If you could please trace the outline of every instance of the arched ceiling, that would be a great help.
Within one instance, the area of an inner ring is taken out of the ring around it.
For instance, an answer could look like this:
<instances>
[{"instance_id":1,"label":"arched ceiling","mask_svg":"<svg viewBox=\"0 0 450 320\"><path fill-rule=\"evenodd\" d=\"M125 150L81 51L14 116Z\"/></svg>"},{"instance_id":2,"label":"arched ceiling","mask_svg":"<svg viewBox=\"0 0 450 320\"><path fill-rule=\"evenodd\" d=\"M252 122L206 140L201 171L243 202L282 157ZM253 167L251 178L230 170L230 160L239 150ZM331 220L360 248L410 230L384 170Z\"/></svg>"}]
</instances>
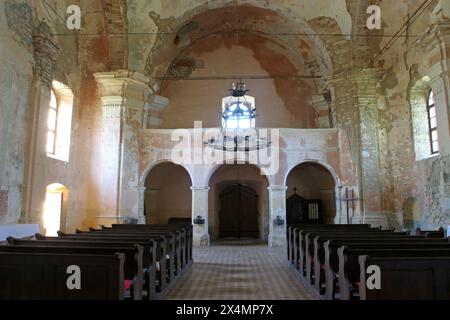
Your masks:
<instances>
[{"instance_id":1,"label":"arched ceiling","mask_svg":"<svg viewBox=\"0 0 450 320\"><path fill-rule=\"evenodd\" d=\"M349 34L352 27L351 16L346 10L347 6L344 0L335 1L331 4L326 0L317 0L312 7L311 2L306 0L288 1L223 1L170 1L170 5L167 1L144 1L139 4L128 4L129 32L150 32L147 37L130 37L129 44L129 64L132 69L141 70L149 77L160 77L166 74L173 59L181 52L197 40L215 33L222 34L238 33L242 36L252 34L262 34L292 50L302 59L320 69L320 73L330 73L332 68L331 61L317 32L307 22L317 17L327 16L331 19L335 19L342 33Z\"/></svg>"}]
</instances>

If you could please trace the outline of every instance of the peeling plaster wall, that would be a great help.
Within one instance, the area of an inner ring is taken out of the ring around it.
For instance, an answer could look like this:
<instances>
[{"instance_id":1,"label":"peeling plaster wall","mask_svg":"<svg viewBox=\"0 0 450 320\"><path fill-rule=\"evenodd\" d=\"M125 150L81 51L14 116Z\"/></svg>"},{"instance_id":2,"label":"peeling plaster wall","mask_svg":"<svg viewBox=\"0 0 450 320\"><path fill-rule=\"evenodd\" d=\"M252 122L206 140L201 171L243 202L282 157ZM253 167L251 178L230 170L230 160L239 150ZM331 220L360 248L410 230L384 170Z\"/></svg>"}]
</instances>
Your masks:
<instances>
[{"instance_id":1,"label":"peeling plaster wall","mask_svg":"<svg viewBox=\"0 0 450 320\"><path fill-rule=\"evenodd\" d=\"M439 2L435 1L407 31L405 36L398 39L386 54L382 56L376 65L386 71L381 82L380 93L385 100L379 105L380 141L380 161L383 169L381 177L383 188L384 209L391 225L400 228L420 227L425 229L442 227L450 224L450 209L448 183L448 155L442 153L438 156L425 159L416 159L415 147L418 142L414 140L414 132L420 129L414 121L418 117L412 113L411 107L417 108L417 97L412 94L413 87L424 75L430 75L430 51L420 45L419 37L433 24L432 11ZM418 3L413 4L408 2L394 1L383 1L381 5L383 13L384 29L384 34L394 34L417 7ZM441 148L448 146L449 142L443 135L439 141ZM439 5L443 5L444 12L448 12L450 5L447 1L440 1ZM448 116L441 114L440 118L443 122ZM382 47L389 38L381 40ZM410 209L412 203L415 209Z\"/></svg>"},{"instance_id":2,"label":"peeling plaster wall","mask_svg":"<svg viewBox=\"0 0 450 320\"><path fill-rule=\"evenodd\" d=\"M62 229L70 232L78 228L93 226L102 210L99 200L100 181L98 177L102 166L99 147L102 128L102 112L101 103L97 93L97 84L93 76L94 72L104 71L109 61L109 46L106 36L81 37L65 36L68 32L64 22L47 7L40 3L28 1L7 0L17 12L19 18L12 19L5 16L6 12L14 12L6 9L5 0L0 5L0 31L3 43L0 49L0 142L2 148L0 155L0 223L41 223L47 186L54 183L63 184L68 190L63 209L64 215ZM49 96L49 88L37 87L33 75L34 60L31 39L32 32L40 20L49 25L52 33L58 34L53 39L61 49L53 69L53 79L65 84L73 93L75 98L73 107L70 158L67 163L47 157L45 150ZM80 5L83 10L83 33L94 34L101 33L105 30L103 10L100 2L95 2L82 0L69 3ZM40 109L35 119L37 124L35 140L35 151L27 142L27 136L31 130L32 116L32 108ZM25 156L26 152L35 152L32 168L28 176L25 172ZM64 16L68 3L61 1L50 2L60 16ZM24 206L25 200L22 191L24 183L29 183L30 202ZM30 17L23 13L30 9Z\"/></svg>"},{"instance_id":3,"label":"peeling plaster wall","mask_svg":"<svg viewBox=\"0 0 450 320\"><path fill-rule=\"evenodd\" d=\"M27 136L32 106L38 104L45 112L49 97L43 91L39 102L34 101L32 31L43 19L57 35L67 31L63 22L37 1L4 0L0 9L0 33L3 40L0 54L0 223L40 222L47 184L60 183L68 187L67 218L68 231L114 220L120 214L138 213L141 205L132 192L124 192L122 207L102 203L103 196L116 188L117 179L105 177L110 169L120 165L109 155L102 152L102 144L113 140L105 134L104 111L95 73L127 68L149 76L148 82L158 94L169 97L170 104L162 115L162 128L192 127L192 120L205 120L205 126L217 126L214 114L229 83L210 83L207 88L194 82L162 83L151 77L170 75L202 76L211 71L236 73L231 62L220 62L224 56L247 56L239 71L272 75L281 72L313 73L324 77L323 81L307 81L295 84L298 91L281 91L293 85L268 81L263 84L247 82L256 97L261 116L259 126L315 129L317 120L311 107L310 97L329 94L332 124L337 130L321 131L283 130L282 173L286 173L301 161L312 159L328 164L343 186L354 186L362 197L356 217L365 214L377 223L386 218L391 228L413 227L436 228L450 223L449 133L445 132L448 122L448 98L439 99L439 104L447 106L440 114L442 153L435 157L416 159L414 134L415 128L411 90L418 79L435 71L437 65L447 63L425 46L421 37L433 23L450 19L450 2L436 0L371 68L367 68L368 59L374 57L420 5L416 1L318 0L312 5L310 0L241 1L241 17L234 8L235 1L163 0L117 1L50 1L62 17L68 4L80 4L83 12L83 32L91 36L72 36L56 35L54 39L60 48L53 77L71 88L75 96L70 161L65 163L48 158L43 149L46 125L44 111L39 121L37 153L31 175L26 174ZM139 185L139 178L150 165L169 156L166 136L170 131L144 130L138 140L142 125L141 105L148 97L138 90L127 94L128 120L124 125L124 166L120 183L130 190ZM330 33L342 35L333 37L277 36L256 48L244 43L227 44L223 39L209 49L197 39L201 32L222 30L212 20L221 15L228 18L231 26L235 19L247 17L242 27L254 26L258 32ZM369 37L351 36L365 32L365 6L377 2L382 8L383 30L368 32ZM23 191L28 176L32 178L30 208L24 208ZM293 64L291 69L279 69L268 64L278 55ZM195 184L203 184L209 170L191 169ZM284 186L286 177L282 174L271 178L271 185ZM113 42L107 33L131 32L130 37L116 37ZM205 101L197 98L204 89L211 95ZM439 95L448 97L448 79ZM441 51L448 56L450 43ZM264 51L273 51L267 56L260 56ZM154 32L168 32L162 36ZM172 63L181 68L170 68Z\"/></svg>"},{"instance_id":4,"label":"peeling plaster wall","mask_svg":"<svg viewBox=\"0 0 450 320\"><path fill-rule=\"evenodd\" d=\"M0 49L0 167L0 224L18 223L21 216L21 208L24 168L24 158L26 147L26 126L29 109L31 88L33 73L32 68L33 58L31 42L31 31L23 26L32 27L32 20L26 18L23 10L31 12L31 7L25 3L20 7L22 11L17 7L6 10L6 1L1 1L0 6L0 31L2 42ZM22 15L24 24L20 25L15 21L16 15Z\"/></svg>"},{"instance_id":5,"label":"peeling plaster wall","mask_svg":"<svg viewBox=\"0 0 450 320\"><path fill-rule=\"evenodd\" d=\"M129 28L130 32L148 33L161 32L173 32L178 20L182 21L186 18L185 15L190 16L209 10L229 6L234 6L235 2L226 0L204 1L200 0L178 1L160 1L142 0L128 3L128 14ZM247 0L245 1L240 1L240 5L251 5L256 7L267 8L273 11L290 17L300 23L322 16L329 17L338 21L339 29L343 34L351 34L352 24L351 17L347 10L345 0L332 1L320 0L314 2L313 6L309 0L287 0L269 1ZM156 34L150 34L146 35L129 38L129 68L144 73L145 65L147 56L152 52L154 46L158 47L161 40ZM154 12L152 20L150 17L150 12ZM233 20L233 15L229 17Z\"/></svg>"},{"instance_id":6,"label":"peeling plaster wall","mask_svg":"<svg viewBox=\"0 0 450 320\"><path fill-rule=\"evenodd\" d=\"M194 57L202 66L194 69L189 76L196 77L246 75L256 75L260 76L305 74L304 66L295 66L289 59L289 54L286 49L268 41L263 38L253 37L249 43L247 37L236 40L235 36L226 38L212 36L201 41L184 53L184 57ZM258 127L299 128L313 128L317 127L316 111L310 106L311 96L314 86L311 81L298 79L259 79L255 80L244 80L251 96L255 96L258 116L256 120ZM163 84L161 95L167 97L170 102L167 108L162 115L162 123L160 128L188 128L194 126L194 121L202 121L204 127L213 127L222 124L218 113L221 108L221 98L229 95L228 90L235 80L187 80L185 81L168 81Z\"/></svg>"}]
</instances>

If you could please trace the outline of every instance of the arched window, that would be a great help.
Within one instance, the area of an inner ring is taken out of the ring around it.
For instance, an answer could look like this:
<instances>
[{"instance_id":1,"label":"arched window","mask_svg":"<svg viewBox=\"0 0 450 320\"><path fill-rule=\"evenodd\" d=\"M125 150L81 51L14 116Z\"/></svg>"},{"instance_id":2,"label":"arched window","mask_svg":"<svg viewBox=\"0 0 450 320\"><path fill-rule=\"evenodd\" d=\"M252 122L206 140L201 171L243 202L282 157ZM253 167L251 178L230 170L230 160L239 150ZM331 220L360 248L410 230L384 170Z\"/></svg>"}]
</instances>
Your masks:
<instances>
[{"instance_id":1,"label":"arched window","mask_svg":"<svg viewBox=\"0 0 450 320\"><path fill-rule=\"evenodd\" d=\"M48 114L47 125L47 140L46 151L48 155L56 155L56 139L57 135L58 105L57 99L55 94L53 90L51 90L51 96Z\"/></svg>"},{"instance_id":2,"label":"arched window","mask_svg":"<svg viewBox=\"0 0 450 320\"><path fill-rule=\"evenodd\" d=\"M53 83L53 88L51 91L51 95L48 113L47 124L47 139L46 148L47 156L56 159L63 161L69 161L72 116L73 100L73 95L71 90L63 84L55 81Z\"/></svg>"},{"instance_id":3,"label":"arched window","mask_svg":"<svg viewBox=\"0 0 450 320\"><path fill-rule=\"evenodd\" d=\"M428 117L429 133L431 150L431 154L438 154L439 152L438 134L437 127L437 119L436 110L433 92L430 90L428 95L427 104L427 113Z\"/></svg>"},{"instance_id":4,"label":"arched window","mask_svg":"<svg viewBox=\"0 0 450 320\"><path fill-rule=\"evenodd\" d=\"M409 97L409 101L411 108L411 122L413 131L414 147L417 162L418 161L424 160L439 154L439 149L437 123L437 116L433 92L431 90L428 76L425 76L421 79L417 80L410 90Z\"/></svg>"}]
</instances>

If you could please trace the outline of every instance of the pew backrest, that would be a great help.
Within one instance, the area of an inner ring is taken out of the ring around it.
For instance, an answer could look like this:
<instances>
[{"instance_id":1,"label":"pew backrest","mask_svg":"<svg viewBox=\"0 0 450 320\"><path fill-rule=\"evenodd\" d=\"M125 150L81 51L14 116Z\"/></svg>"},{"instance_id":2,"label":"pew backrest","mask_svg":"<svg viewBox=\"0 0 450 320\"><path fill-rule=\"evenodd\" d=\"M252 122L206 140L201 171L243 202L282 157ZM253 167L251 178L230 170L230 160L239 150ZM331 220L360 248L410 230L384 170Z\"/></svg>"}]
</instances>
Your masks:
<instances>
[{"instance_id":1,"label":"pew backrest","mask_svg":"<svg viewBox=\"0 0 450 320\"><path fill-rule=\"evenodd\" d=\"M82 255L35 253L0 253L0 300L21 300L26 299L37 300L124 300L124 255L119 253L112 255ZM69 276L68 271L69 266L79 266L81 273L81 289L72 289L67 285Z\"/></svg>"}]
</instances>

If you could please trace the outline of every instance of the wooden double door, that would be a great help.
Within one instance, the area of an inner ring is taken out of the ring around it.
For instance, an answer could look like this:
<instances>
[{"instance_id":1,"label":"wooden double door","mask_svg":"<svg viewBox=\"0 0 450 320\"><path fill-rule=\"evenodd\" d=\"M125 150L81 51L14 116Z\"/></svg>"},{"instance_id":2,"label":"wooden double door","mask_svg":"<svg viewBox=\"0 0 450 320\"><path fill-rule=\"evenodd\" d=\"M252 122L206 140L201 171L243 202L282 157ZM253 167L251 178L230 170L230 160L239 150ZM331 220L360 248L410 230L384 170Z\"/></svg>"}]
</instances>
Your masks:
<instances>
[{"instance_id":1,"label":"wooden double door","mask_svg":"<svg viewBox=\"0 0 450 320\"><path fill-rule=\"evenodd\" d=\"M226 187L220 195L221 209L219 213L220 225L220 238L259 238L258 223L258 195L255 190L247 186L238 184Z\"/></svg>"}]
</instances>

